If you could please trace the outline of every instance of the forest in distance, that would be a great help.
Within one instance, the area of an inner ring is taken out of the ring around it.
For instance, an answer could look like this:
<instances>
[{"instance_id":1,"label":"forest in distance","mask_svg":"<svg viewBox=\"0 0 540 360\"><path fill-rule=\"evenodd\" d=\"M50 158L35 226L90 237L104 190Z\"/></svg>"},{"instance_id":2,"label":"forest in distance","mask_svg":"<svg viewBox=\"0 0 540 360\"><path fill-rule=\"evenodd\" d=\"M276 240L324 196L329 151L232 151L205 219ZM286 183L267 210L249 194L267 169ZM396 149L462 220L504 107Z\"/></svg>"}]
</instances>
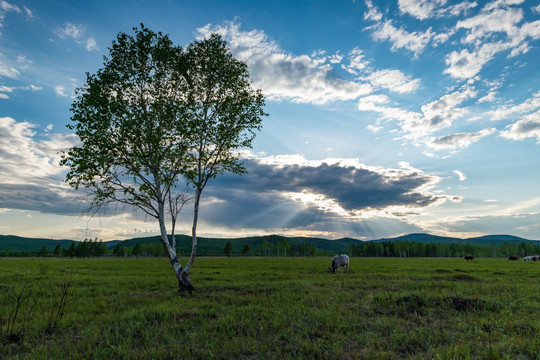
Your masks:
<instances>
[{"instance_id":1,"label":"forest in distance","mask_svg":"<svg viewBox=\"0 0 540 360\"><path fill-rule=\"evenodd\" d=\"M397 238L366 241L347 238L337 240L297 237L292 238L275 235L255 237L224 239L200 238L199 247L199 256L246 256L285 257L298 256L302 257L329 256L339 253L345 253L354 257L462 257L466 255L472 255L476 257L507 257L511 255L521 257L540 254L540 242L504 235L461 240L453 238L439 237L427 234L411 234ZM138 238L122 241L111 241L105 242L97 238L80 241L20 238L12 236L0 236L0 257L69 257L86 258L110 256L123 257L158 257L165 256L164 248L157 237ZM186 235L179 235L178 239L177 250L182 257L188 254L190 244Z\"/></svg>"}]
</instances>

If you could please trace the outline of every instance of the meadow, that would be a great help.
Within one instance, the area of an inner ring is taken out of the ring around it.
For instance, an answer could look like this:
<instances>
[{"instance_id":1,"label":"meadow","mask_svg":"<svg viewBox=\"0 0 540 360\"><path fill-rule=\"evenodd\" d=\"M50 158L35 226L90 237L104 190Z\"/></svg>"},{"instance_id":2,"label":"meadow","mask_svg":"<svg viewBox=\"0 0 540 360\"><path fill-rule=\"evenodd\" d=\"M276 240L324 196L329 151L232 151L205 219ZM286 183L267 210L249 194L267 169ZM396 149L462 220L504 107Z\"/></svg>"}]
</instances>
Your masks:
<instances>
[{"instance_id":1,"label":"meadow","mask_svg":"<svg viewBox=\"0 0 540 360\"><path fill-rule=\"evenodd\" d=\"M331 258L198 258L190 276L197 290L190 295L178 296L177 283L167 260L163 258L41 259L0 259L0 358L13 359L259 359L330 359L540 359L540 263L481 258L470 262L457 258L352 258L348 274L329 275L328 270Z\"/></svg>"}]
</instances>

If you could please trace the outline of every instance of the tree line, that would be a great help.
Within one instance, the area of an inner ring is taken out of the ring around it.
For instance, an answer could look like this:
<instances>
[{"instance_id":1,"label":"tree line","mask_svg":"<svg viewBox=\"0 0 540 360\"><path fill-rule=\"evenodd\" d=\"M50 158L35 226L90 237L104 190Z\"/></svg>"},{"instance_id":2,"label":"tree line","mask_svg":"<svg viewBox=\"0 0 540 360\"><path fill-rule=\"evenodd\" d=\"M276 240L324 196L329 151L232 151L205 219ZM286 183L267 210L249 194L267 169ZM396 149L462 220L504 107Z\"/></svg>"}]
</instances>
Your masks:
<instances>
[{"instance_id":1,"label":"tree line","mask_svg":"<svg viewBox=\"0 0 540 360\"><path fill-rule=\"evenodd\" d=\"M431 243L400 241L385 241L381 242L367 242L354 245L350 245L348 251L349 255L356 257L462 257L466 255L471 255L479 257L507 257L511 255L515 255L521 257L531 255L540 254L540 244L536 244L529 242L512 243L506 242L499 245L491 244L485 245L466 243Z\"/></svg>"},{"instance_id":2,"label":"tree line","mask_svg":"<svg viewBox=\"0 0 540 360\"><path fill-rule=\"evenodd\" d=\"M529 242L512 243L506 242L499 245L494 244L484 245L465 243L430 243L403 241L385 241L383 242L366 242L350 245L345 253L353 257L462 257L466 255L472 255L478 257L506 257L513 255L521 257L540 254L540 244ZM44 246L38 251L11 251L7 249L0 253L1 257L30 257L34 256L43 257L89 258L109 256L116 257L161 257L167 255L162 243L140 243L133 246L125 246L120 242L110 249L102 240L88 238L81 242L73 241L68 248L62 248L59 244L52 250ZM260 246L256 247L247 243L243 244L242 249L235 249L231 241L227 241L223 249L223 255L228 256L298 257L315 256L327 256L331 253L327 250L320 250L308 241L295 244L285 240L275 242L264 240Z\"/></svg>"},{"instance_id":3,"label":"tree line","mask_svg":"<svg viewBox=\"0 0 540 360\"><path fill-rule=\"evenodd\" d=\"M276 256L280 257L295 256L321 256L328 255L328 251L318 251L317 247L308 241L296 244L290 243L285 239L281 241L276 241L274 242L266 240L263 241L260 247L253 249L252 250L249 244L244 244L241 253L242 256L266 256L271 257ZM229 257L234 254L239 256L239 253L234 251L233 244L228 240L223 250L224 254Z\"/></svg>"}]
</instances>

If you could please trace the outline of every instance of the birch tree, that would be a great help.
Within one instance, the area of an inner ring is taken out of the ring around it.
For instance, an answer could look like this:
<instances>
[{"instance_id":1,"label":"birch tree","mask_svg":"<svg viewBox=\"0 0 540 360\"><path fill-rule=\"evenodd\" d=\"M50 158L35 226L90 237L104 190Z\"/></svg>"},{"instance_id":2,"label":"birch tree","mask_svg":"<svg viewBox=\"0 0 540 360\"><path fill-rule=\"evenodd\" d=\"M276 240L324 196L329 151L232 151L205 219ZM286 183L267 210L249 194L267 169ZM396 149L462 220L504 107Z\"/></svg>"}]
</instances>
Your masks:
<instances>
[{"instance_id":1,"label":"birch tree","mask_svg":"<svg viewBox=\"0 0 540 360\"><path fill-rule=\"evenodd\" d=\"M186 267L190 269L196 256L197 246L197 228L201 195L209 181L226 172L241 174L247 173L239 158L239 149L250 148L257 131L261 129L262 123L264 100L261 90L254 90L251 86L251 81L246 64L234 58L219 35L212 34L209 38L194 42L188 46L186 53L187 63L187 104L190 134L193 141L189 155L194 166L190 167L186 173L189 182L194 188L195 192L193 210L192 241L191 255Z\"/></svg>"},{"instance_id":2,"label":"birch tree","mask_svg":"<svg viewBox=\"0 0 540 360\"><path fill-rule=\"evenodd\" d=\"M62 155L61 164L70 168L65 181L75 189L84 188L88 190L93 211L104 209L115 203L138 209L158 222L161 240L178 281L180 291L192 291L194 288L188 275L196 254L197 244L196 231L201 193L209 180L226 171L244 173L236 149L250 146L256 130L260 129L264 99L260 91L251 90L246 64L234 59L219 36L193 43L185 51L179 46L174 45L167 35L153 32L141 24L141 28L134 28L134 36L120 32L109 50L109 57L104 57L104 66L94 74L86 74L86 84L75 92L77 96L71 107L72 123L67 126L80 137L80 144ZM187 265L183 267L176 253L175 228L180 212L189 199L194 201L192 237L193 241L192 251ZM178 190L189 186L194 189L194 196Z\"/></svg>"}]
</instances>

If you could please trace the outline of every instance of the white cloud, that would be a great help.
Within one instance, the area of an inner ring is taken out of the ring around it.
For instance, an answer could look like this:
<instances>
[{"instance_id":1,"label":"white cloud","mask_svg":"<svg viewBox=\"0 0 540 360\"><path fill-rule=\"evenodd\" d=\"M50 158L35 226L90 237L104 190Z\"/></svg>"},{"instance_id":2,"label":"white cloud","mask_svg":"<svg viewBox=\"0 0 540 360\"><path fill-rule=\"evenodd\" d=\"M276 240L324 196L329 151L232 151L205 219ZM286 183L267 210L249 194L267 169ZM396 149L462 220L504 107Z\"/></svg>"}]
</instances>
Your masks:
<instances>
[{"instance_id":1,"label":"white cloud","mask_svg":"<svg viewBox=\"0 0 540 360\"><path fill-rule=\"evenodd\" d=\"M460 181L464 181L468 178L467 177L463 172L458 170L454 170L454 173L458 175Z\"/></svg>"},{"instance_id":2,"label":"white cloud","mask_svg":"<svg viewBox=\"0 0 540 360\"><path fill-rule=\"evenodd\" d=\"M69 95L65 93L66 89L64 85L56 85L54 88L56 94L61 97L66 97Z\"/></svg>"},{"instance_id":3,"label":"white cloud","mask_svg":"<svg viewBox=\"0 0 540 360\"><path fill-rule=\"evenodd\" d=\"M426 142L427 146L436 150L444 150L448 149L455 150L459 148L465 148L478 141L482 138L492 134L497 130L494 127L489 129L484 129L478 132L474 133L459 133L442 136L438 138L428 138Z\"/></svg>"},{"instance_id":4,"label":"white cloud","mask_svg":"<svg viewBox=\"0 0 540 360\"><path fill-rule=\"evenodd\" d=\"M17 63L19 63L22 67L24 69L28 69L29 65L30 65L34 62L23 55L18 55L16 59Z\"/></svg>"},{"instance_id":5,"label":"white cloud","mask_svg":"<svg viewBox=\"0 0 540 360\"><path fill-rule=\"evenodd\" d=\"M14 87L10 87L2 85L0 85L0 98L3 99L7 99L10 97L5 93L11 93L15 90L38 91L42 89L42 87L39 87L32 84L31 84L27 86Z\"/></svg>"},{"instance_id":6,"label":"white cloud","mask_svg":"<svg viewBox=\"0 0 540 360\"><path fill-rule=\"evenodd\" d=\"M466 49L461 50L460 52L454 51L448 55L445 61L449 67L443 71L454 78L465 79L469 79L475 77L482 69L484 65L492 59L497 53L510 48L512 44L499 42L497 43L488 43L481 45L479 49L470 52Z\"/></svg>"},{"instance_id":7,"label":"white cloud","mask_svg":"<svg viewBox=\"0 0 540 360\"><path fill-rule=\"evenodd\" d=\"M359 99L357 107L359 111L372 111L381 114L379 120L395 120L399 125L403 134L400 138L412 141L416 145L422 145L438 150L448 149L455 150L469 146L483 137L493 133L496 129L487 129L471 134L462 133L448 135L437 138L429 135L435 132L453 125L456 120L465 116L469 112L468 108L459 106L464 102L476 96L476 91L472 88L466 86L459 90L445 95L422 106L420 112L410 111L393 105L389 97L381 94L365 96Z\"/></svg>"},{"instance_id":8,"label":"white cloud","mask_svg":"<svg viewBox=\"0 0 540 360\"><path fill-rule=\"evenodd\" d=\"M477 103L491 102L495 101L497 93L499 92L495 91L489 91L488 94L487 94L478 100Z\"/></svg>"},{"instance_id":9,"label":"white cloud","mask_svg":"<svg viewBox=\"0 0 540 360\"><path fill-rule=\"evenodd\" d=\"M10 96L5 93L9 93L13 92L14 88L13 87L9 87L2 85L0 85L0 99L8 99L9 97Z\"/></svg>"},{"instance_id":10,"label":"white cloud","mask_svg":"<svg viewBox=\"0 0 540 360\"><path fill-rule=\"evenodd\" d=\"M384 88L389 90L393 92L402 93L410 93L416 91L420 86L420 79L412 79L408 76L404 74L399 70L383 69L385 70L379 70L372 73L367 76L361 77L362 80L370 82L374 86L380 88Z\"/></svg>"},{"instance_id":11,"label":"white cloud","mask_svg":"<svg viewBox=\"0 0 540 360\"><path fill-rule=\"evenodd\" d=\"M402 13L406 13L418 19L423 20L434 17L440 17L449 15L452 16L457 16L477 6L477 2L472 2L464 1L457 4L445 7L448 1L446 0L398 0L398 5Z\"/></svg>"},{"instance_id":12,"label":"white cloud","mask_svg":"<svg viewBox=\"0 0 540 360\"><path fill-rule=\"evenodd\" d=\"M523 18L523 12L521 9L512 8L508 9L496 9L490 12L483 12L473 17L463 20L457 22L456 29L467 29L468 33L466 37L462 39L463 43L475 44L478 45L495 33L504 33L510 38L516 35L519 31L517 25Z\"/></svg>"},{"instance_id":13,"label":"white cloud","mask_svg":"<svg viewBox=\"0 0 540 360\"><path fill-rule=\"evenodd\" d=\"M462 13L466 14L469 10L474 8L478 5L476 1L468 2L469 1L464 1L457 4L450 6L445 9L441 10L441 15L448 14L452 16L458 16Z\"/></svg>"},{"instance_id":14,"label":"white cloud","mask_svg":"<svg viewBox=\"0 0 540 360\"><path fill-rule=\"evenodd\" d=\"M371 125L371 124L366 127L366 128L375 134L379 132L379 131L383 129L383 127Z\"/></svg>"},{"instance_id":15,"label":"white cloud","mask_svg":"<svg viewBox=\"0 0 540 360\"><path fill-rule=\"evenodd\" d=\"M215 32L223 36L227 41L233 55L248 64L255 87L260 88L271 101L289 100L293 102L323 104L334 101L353 100L370 93L372 89L372 85L356 81L352 81L337 77L332 74L333 69L327 57L319 58L306 55L293 55L285 52L262 31L241 31L238 24L230 22L222 26L207 25L198 29L199 34L203 37Z\"/></svg>"},{"instance_id":16,"label":"white cloud","mask_svg":"<svg viewBox=\"0 0 540 360\"><path fill-rule=\"evenodd\" d=\"M493 1L482 8L481 12L475 16L458 21L453 31L465 30L466 34L461 40L462 44L469 47L464 49L454 51L448 55L445 60L447 67L444 72L455 78L462 79L468 79L477 75L487 63L500 53L509 50L508 57L514 57L526 53L531 49L527 39L540 39L540 21L522 23L524 16L523 9L510 6L522 4L522 0L509 0L507 1Z\"/></svg>"},{"instance_id":17,"label":"white cloud","mask_svg":"<svg viewBox=\"0 0 540 360\"><path fill-rule=\"evenodd\" d=\"M0 183L5 184L23 184L36 183L37 180L58 174L64 170L58 164L58 151L71 147L75 143L74 135L50 135L49 140L36 141L33 136L37 136L35 130L36 126L28 122L18 122L11 118L7 117L0 117Z\"/></svg>"},{"instance_id":18,"label":"white cloud","mask_svg":"<svg viewBox=\"0 0 540 360\"><path fill-rule=\"evenodd\" d=\"M523 115L534 111L540 107L540 91L538 91L529 98L525 100L521 103L517 105L511 106L503 106L495 110L491 111L486 114L489 119L496 120L500 120L508 118L514 115Z\"/></svg>"},{"instance_id":19,"label":"white cloud","mask_svg":"<svg viewBox=\"0 0 540 360\"><path fill-rule=\"evenodd\" d=\"M19 8L15 5L11 4L6 1L2 0L0 0L0 36L2 35L1 30L4 25L4 22L7 14L11 12L16 12L14 13L20 14L21 12L20 8Z\"/></svg>"},{"instance_id":20,"label":"white cloud","mask_svg":"<svg viewBox=\"0 0 540 360\"><path fill-rule=\"evenodd\" d=\"M496 0L490 2L485 5L483 9L484 11L488 11L499 8L505 8L514 5L518 5L522 4L525 0Z\"/></svg>"},{"instance_id":21,"label":"white cloud","mask_svg":"<svg viewBox=\"0 0 540 360\"><path fill-rule=\"evenodd\" d=\"M20 8L15 5L8 3L7 1L1 0L0 3L0 29L3 25L3 22L7 13L12 12L14 12L20 14L21 12Z\"/></svg>"},{"instance_id":22,"label":"white cloud","mask_svg":"<svg viewBox=\"0 0 540 360\"><path fill-rule=\"evenodd\" d=\"M527 138L532 138L536 137L537 140L537 144L540 144L540 109L535 112L525 116L520 120L512 124L507 126L507 130L501 132L502 137L514 140L523 140Z\"/></svg>"},{"instance_id":23,"label":"white cloud","mask_svg":"<svg viewBox=\"0 0 540 360\"><path fill-rule=\"evenodd\" d=\"M55 30L55 34L61 39L73 39L77 43L85 46L87 51L93 51L98 49L96 41L93 37L88 37L85 41L86 30L86 26L79 24L75 24L68 22L66 22L63 28L59 28Z\"/></svg>"},{"instance_id":24,"label":"white cloud","mask_svg":"<svg viewBox=\"0 0 540 360\"><path fill-rule=\"evenodd\" d=\"M372 37L376 40L381 41L390 41L392 44L391 50L395 51L399 49L405 49L413 52L416 57L422 52L429 42L436 34L429 28L425 31L419 31L409 32L401 28L397 28L393 25L392 20L387 20L367 29L373 29Z\"/></svg>"},{"instance_id":25,"label":"white cloud","mask_svg":"<svg viewBox=\"0 0 540 360\"><path fill-rule=\"evenodd\" d=\"M394 25L393 20L383 20L383 16L370 0L366 0L366 5L368 10L363 17L367 20L375 21L375 24L364 29L372 31L372 38L379 41L389 41L392 45L391 50L405 49L413 52L416 58L422 53L429 42L433 40L436 44L446 41L447 37L432 31L431 27L424 31L416 31L410 32L401 27L399 28ZM443 4L446 0L427 1L423 0L419 1L401 0L399 4L401 11L423 19L431 15L431 11L437 7L437 4Z\"/></svg>"},{"instance_id":26,"label":"white cloud","mask_svg":"<svg viewBox=\"0 0 540 360\"><path fill-rule=\"evenodd\" d=\"M365 2L368 9L368 11L364 14L364 18L365 20L380 21L382 18L382 14L373 4L371 0L366 0Z\"/></svg>"},{"instance_id":27,"label":"white cloud","mask_svg":"<svg viewBox=\"0 0 540 360\"><path fill-rule=\"evenodd\" d=\"M399 8L402 13L406 13L421 20L429 18L433 16L436 9L446 4L447 0L398 0L398 4Z\"/></svg>"},{"instance_id":28,"label":"white cloud","mask_svg":"<svg viewBox=\"0 0 540 360\"><path fill-rule=\"evenodd\" d=\"M354 75L358 75L360 71L364 70L369 66L369 61L365 60L365 57L363 53L363 49L355 48L348 53L349 58L349 64L347 65L343 64L342 67L345 70Z\"/></svg>"},{"instance_id":29,"label":"white cloud","mask_svg":"<svg viewBox=\"0 0 540 360\"><path fill-rule=\"evenodd\" d=\"M464 116L469 109L457 107L464 101L475 96L477 92L466 86L463 90L444 95L440 98L420 107L423 115L419 118L414 118L407 121L402 125L404 129L410 132L414 136L418 137L450 126L457 119Z\"/></svg>"},{"instance_id":30,"label":"white cloud","mask_svg":"<svg viewBox=\"0 0 540 360\"><path fill-rule=\"evenodd\" d=\"M24 9L26 14L28 18L33 18L34 16L31 10L25 6L23 6L23 10Z\"/></svg>"},{"instance_id":31,"label":"white cloud","mask_svg":"<svg viewBox=\"0 0 540 360\"><path fill-rule=\"evenodd\" d=\"M74 92L77 86L77 80L72 78L70 83L69 85L63 84L59 84L55 86L54 85L54 90L57 96L62 97L69 97L73 99L75 98L75 94Z\"/></svg>"},{"instance_id":32,"label":"white cloud","mask_svg":"<svg viewBox=\"0 0 540 360\"><path fill-rule=\"evenodd\" d=\"M92 51L100 49L97 46L96 40L92 37L88 39L87 38L86 44L86 48L88 51Z\"/></svg>"},{"instance_id":33,"label":"white cloud","mask_svg":"<svg viewBox=\"0 0 540 360\"><path fill-rule=\"evenodd\" d=\"M77 40L82 38L85 31L85 27L82 25L78 24L74 24L67 22L69 23L65 23L64 28L60 28L55 31L56 34L62 39L71 38Z\"/></svg>"},{"instance_id":34,"label":"white cloud","mask_svg":"<svg viewBox=\"0 0 540 360\"><path fill-rule=\"evenodd\" d=\"M390 101L387 95L378 94L376 95L371 95L361 98L358 102L357 109L361 111L372 111L380 113L384 119L389 119L396 120L402 124L410 122L419 122L421 118L421 114L416 112L410 111L397 107L387 105Z\"/></svg>"},{"instance_id":35,"label":"white cloud","mask_svg":"<svg viewBox=\"0 0 540 360\"><path fill-rule=\"evenodd\" d=\"M9 3L6 1L2 0L1 2L0 0L0 10L6 12L8 12L13 11L17 13L21 13L21 10L15 5L13 5Z\"/></svg>"},{"instance_id":36,"label":"white cloud","mask_svg":"<svg viewBox=\"0 0 540 360\"><path fill-rule=\"evenodd\" d=\"M8 65L7 65L0 61L0 77L4 77L15 78L19 76L20 74L18 70Z\"/></svg>"}]
</instances>

